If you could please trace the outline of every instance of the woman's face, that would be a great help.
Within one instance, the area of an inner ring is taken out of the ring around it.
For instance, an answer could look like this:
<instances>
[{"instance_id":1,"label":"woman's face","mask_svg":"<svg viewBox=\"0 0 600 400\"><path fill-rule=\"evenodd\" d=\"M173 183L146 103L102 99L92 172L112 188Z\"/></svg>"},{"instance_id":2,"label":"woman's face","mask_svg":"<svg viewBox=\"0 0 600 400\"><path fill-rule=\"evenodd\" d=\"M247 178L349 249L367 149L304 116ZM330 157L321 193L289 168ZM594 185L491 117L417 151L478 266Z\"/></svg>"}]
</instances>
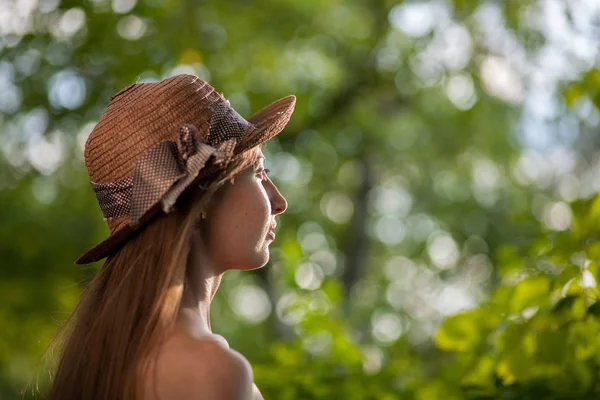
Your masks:
<instances>
[{"instance_id":1,"label":"woman's face","mask_svg":"<svg viewBox=\"0 0 600 400\"><path fill-rule=\"evenodd\" d=\"M228 182L218 191L209 204L206 210L206 218L203 222L204 241L209 255L216 269L222 272L231 269L251 270L264 266L269 260L269 246L273 239L269 232L276 225L275 216L284 212L287 207L287 202L264 171L264 156L260 148L255 148L260 158L254 166L250 167L236 175L233 184Z\"/></svg>"}]
</instances>

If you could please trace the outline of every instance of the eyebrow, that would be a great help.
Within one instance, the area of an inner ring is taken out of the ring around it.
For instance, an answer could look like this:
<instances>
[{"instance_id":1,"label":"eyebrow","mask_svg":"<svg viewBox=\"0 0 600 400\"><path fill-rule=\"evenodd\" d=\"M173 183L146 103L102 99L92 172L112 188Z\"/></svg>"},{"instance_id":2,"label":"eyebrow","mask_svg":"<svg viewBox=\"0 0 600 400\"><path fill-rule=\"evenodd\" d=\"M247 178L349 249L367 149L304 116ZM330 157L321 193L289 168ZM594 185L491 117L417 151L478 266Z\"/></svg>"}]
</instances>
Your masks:
<instances>
[{"instance_id":1,"label":"eyebrow","mask_svg":"<svg viewBox=\"0 0 600 400\"><path fill-rule=\"evenodd\" d=\"M254 165L255 167L259 165L260 165L260 163L261 159L266 161L266 158L265 157L261 155L262 156L258 156L258 157L254 163Z\"/></svg>"}]
</instances>

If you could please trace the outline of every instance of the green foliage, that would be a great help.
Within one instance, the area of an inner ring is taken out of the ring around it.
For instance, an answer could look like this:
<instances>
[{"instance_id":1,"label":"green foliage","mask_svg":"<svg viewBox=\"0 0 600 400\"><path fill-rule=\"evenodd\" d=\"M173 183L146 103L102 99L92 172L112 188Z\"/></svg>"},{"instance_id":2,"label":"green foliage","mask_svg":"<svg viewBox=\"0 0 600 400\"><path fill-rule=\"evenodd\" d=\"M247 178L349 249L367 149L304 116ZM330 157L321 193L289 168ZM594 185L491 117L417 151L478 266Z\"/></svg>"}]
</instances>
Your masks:
<instances>
[{"instance_id":1,"label":"green foliage","mask_svg":"<svg viewBox=\"0 0 600 400\"><path fill-rule=\"evenodd\" d=\"M596 238L599 232L598 213L599 196L591 200L574 203L574 230L553 236L550 246L546 237L525 246L522 250L531 255L526 262L538 266L526 271L522 269L504 268L503 284L486 304L477 309L450 318L444 322L436 336L436 344L443 350L454 352L457 364L463 366L460 382L466 392L486 393L493 398L503 398L509 394L518 398L526 398L533 395L556 399L577 398L596 398L600 393L600 312L600 305L596 283L598 278L598 259ZM505 249L500 259L508 264L512 262ZM549 261L553 272L547 273Z\"/></svg>"},{"instance_id":2,"label":"green foliage","mask_svg":"<svg viewBox=\"0 0 600 400\"><path fill-rule=\"evenodd\" d=\"M587 72L581 80L570 85L565 89L564 96L567 104L571 105L575 103L581 96L586 95L592 100L596 107L600 108L600 69L594 68Z\"/></svg>"}]
</instances>

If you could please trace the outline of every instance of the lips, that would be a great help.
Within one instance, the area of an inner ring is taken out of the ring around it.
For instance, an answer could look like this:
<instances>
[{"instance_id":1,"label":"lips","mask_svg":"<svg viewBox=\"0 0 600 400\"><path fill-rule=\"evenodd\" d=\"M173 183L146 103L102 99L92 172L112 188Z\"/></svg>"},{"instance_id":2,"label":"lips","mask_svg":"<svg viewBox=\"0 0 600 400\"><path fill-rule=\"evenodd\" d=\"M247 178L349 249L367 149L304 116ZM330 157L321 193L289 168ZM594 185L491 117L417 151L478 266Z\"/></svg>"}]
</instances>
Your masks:
<instances>
[{"instance_id":1,"label":"lips","mask_svg":"<svg viewBox=\"0 0 600 400\"><path fill-rule=\"evenodd\" d=\"M273 238L276 236L275 231L276 225L272 225L269 229L269 230L267 234L268 236L271 235L273 236Z\"/></svg>"}]
</instances>

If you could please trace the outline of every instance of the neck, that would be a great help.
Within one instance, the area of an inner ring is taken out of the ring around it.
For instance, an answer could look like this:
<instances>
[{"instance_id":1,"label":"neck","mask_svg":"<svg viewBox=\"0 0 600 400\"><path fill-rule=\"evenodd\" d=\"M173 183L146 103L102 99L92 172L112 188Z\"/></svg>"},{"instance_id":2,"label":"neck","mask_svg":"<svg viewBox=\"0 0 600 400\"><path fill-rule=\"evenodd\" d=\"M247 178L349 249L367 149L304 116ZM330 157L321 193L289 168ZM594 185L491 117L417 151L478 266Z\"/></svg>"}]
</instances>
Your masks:
<instances>
[{"instance_id":1,"label":"neck","mask_svg":"<svg viewBox=\"0 0 600 400\"><path fill-rule=\"evenodd\" d=\"M181 305L179 313L179 319L189 329L195 332L204 333L212 333L210 321L210 306L220 284L221 279L221 275L205 278L192 282L188 280L188 284L184 290L182 297Z\"/></svg>"},{"instance_id":2,"label":"neck","mask_svg":"<svg viewBox=\"0 0 600 400\"><path fill-rule=\"evenodd\" d=\"M213 299L217 292L221 281L222 275L215 266L206 253L200 235L194 235L192 248L188 260L188 264L186 274L186 284L182 296L181 305L179 313L179 319L187 329L195 332L198 331L202 333L212 333L210 321L210 306Z\"/></svg>"}]
</instances>

